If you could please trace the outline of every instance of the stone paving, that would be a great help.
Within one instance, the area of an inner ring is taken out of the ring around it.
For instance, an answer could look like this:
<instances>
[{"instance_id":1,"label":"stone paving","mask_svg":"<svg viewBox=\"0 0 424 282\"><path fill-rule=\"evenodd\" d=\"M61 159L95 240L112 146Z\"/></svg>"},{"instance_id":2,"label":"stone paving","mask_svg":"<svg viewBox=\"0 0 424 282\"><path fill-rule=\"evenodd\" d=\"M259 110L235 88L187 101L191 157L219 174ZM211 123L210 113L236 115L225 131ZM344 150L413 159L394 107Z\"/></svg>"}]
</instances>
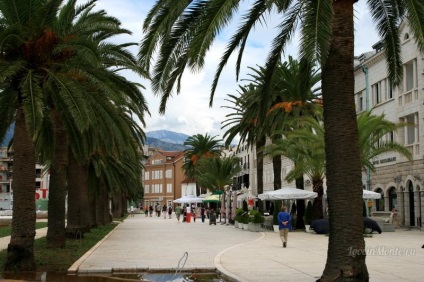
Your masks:
<instances>
[{"instance_id":1,"label":"stone paving","mask_svg":"<svg viewBox=\"0 0 424 282\"><path fill-rule=\"evenodd\" d=\"M69 269L69 273L108 273L121 270L154 271L174 270L183 267L183 271L202 270L217 270L230 280L237 281L315 281L322 273L326 260L328 237L311 233L299 232L289 232L288 248L283 248L277 233L271 231L263 232L251 232L220 224L210 226L207 221L203 224L198 218L195 222L187 223L177 222L176 218L168 219L161 217L146 217L139 213L133 217L129 217L103 240L89 251ZM424 232L415 230L411 231L396 229L396 232L388 232L365 238L368 252L367 265L371 281L423 281L421 272L424 267L424 251L421 247L424 243Z\"/></svg>"}]
</instances>

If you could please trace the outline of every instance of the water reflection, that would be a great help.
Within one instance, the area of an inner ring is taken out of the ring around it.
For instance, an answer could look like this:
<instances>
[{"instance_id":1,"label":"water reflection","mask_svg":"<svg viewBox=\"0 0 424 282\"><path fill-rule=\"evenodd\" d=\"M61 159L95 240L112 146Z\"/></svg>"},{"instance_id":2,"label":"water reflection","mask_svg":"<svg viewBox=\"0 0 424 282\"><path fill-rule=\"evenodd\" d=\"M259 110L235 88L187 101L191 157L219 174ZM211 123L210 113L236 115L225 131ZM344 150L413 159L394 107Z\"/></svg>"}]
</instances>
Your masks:
<instances>
[{"instance_id":1,"label":"water reflection","mask_svg":"<svg viewBox=\"0 0 424 282\"><path fill-rule=\"evenodd\" d=\"M180 274L168 273L123 273L108 275L69 275L66 273L61 273L43 272L41 273L5 273L0 279L2 278L6 279L5 282L20 281L55 282L115 282L123 281L146 282L189 282L193 281L210 282L226 282L215 273L204 273L186 274L178 273Z\"/></svg>"}]
</instances>

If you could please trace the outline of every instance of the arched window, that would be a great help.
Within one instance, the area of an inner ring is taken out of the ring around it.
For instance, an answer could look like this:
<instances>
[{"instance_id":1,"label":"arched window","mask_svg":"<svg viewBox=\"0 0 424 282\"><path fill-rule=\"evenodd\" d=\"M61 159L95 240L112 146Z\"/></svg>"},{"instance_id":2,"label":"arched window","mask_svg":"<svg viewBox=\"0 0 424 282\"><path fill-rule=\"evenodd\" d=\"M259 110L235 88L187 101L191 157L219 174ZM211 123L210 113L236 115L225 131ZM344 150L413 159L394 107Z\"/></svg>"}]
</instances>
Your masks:
<instances>
[{"instance_id":1,"label":"arched window","mask_svg":"<svg viewBox=\"0 0 424 282\"><path fill-rule=\"evenodd\" d=\"M376 203L376 211L384 211L384 194L382 189L380 188L379 188L374 192L380 193L382 198L374 200L376 201L375 205Z\"/></svg>"},{"instance_id":2,"label":"arched window","mask_svg":"<svg viewBox=\"0 0 424 282\"><path fill-rule=\"evenodd\" d=\"M389 194L389 208L390 212L393 208L397 209L397 195L395 187L391 187L388 192Z\"/></svg>"}]
</instances>

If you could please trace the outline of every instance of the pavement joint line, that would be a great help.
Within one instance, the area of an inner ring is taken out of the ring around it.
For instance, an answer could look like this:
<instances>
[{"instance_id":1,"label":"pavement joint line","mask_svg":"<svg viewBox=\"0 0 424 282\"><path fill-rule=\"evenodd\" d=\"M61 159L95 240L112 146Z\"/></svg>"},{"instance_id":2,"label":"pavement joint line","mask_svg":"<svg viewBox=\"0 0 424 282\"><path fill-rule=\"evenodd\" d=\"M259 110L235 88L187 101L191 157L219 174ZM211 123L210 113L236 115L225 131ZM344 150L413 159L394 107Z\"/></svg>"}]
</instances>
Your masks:
<instances>
[{"instance_id":1,"label":"pavement joint line","mask_svg":"<svg viewBox=\"0 0 424 282\"><path fill-rule=\"evenodd\" d=\"M221 257L228 251L234 248L238 247L255 242L261 240L266 237L264 232L260 232L262 235L258 238L251 241L246 242L242 243L232 246L220 251L215 257L214 259L214 263L217 269L220 273L224 275L228 278L232 278L234 282L235 281L240 281L240 282L244 281L243 278L239 277L238 275L227 270L221 263Z\"/></svg>"},{"instance_id":2,"label":"pavement joint line","mask_svg":"<svg viewBox=\"0 0 424 282\"><path fill-rule=\"evenodd\" d=\"M117 226L112 230L101 240L88 251L81 257L69 268L67 272L70 274L77 274L80 266L100 245L110 236L116 231L120 224L120 221Z\"/></svg>"}]
</instances>

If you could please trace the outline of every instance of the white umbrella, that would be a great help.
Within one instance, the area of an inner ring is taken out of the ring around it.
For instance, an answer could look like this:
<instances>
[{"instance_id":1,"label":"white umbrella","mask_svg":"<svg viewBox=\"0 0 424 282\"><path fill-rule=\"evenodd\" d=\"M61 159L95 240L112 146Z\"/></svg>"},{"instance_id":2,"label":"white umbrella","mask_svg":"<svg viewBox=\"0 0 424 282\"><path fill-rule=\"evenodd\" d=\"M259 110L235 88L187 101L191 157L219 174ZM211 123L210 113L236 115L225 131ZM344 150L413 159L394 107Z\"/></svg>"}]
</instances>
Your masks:
<instances>
[{"instance_id":1,"label":"white umbrella","mask_svg":"<svg viewBox=\"0 0 424 282\"><path fill-rule=\"evenodd\" d=\"M380 193L367 190L363 190L363 197L361 198L366 199L381 199L381 195ZM324 194L324 198L327 198L327 194Z\"/></svg>"},{"instance_id":2,"label":"white umbrella","mask_svg":"<svg viewBox=\"0 0 424 282\"><path fill-rule=\"evenodd\" d=\"M196 197L193 195L187 195L172 201L175 203L201 203L203 200L203 198Z\"/></svg>"},{"instance_id":3,"label":"white umbrella","mask_svg":"<svg viewBox=\"0 0 424 282\"><path fill-rule=\"evenodd\" d=\"M381 194L379 193L367 190L363 190L363 199L381 199Z\"/></svg>"},{"instance_id":4,"label":"white umbrella","mask_svg":"<svg viewBox=\"0 0 424 282\"><path fill-rule=\"evenodd\" d=\"M300 189L297 188L287 187L286 188L282 188L277 190L271 191L266 192L262 194L259 194L258 197L262 200L278 200L299 199L309 199L316 198L318 193L314 192Z\"/></svg>"}]
</instances>

